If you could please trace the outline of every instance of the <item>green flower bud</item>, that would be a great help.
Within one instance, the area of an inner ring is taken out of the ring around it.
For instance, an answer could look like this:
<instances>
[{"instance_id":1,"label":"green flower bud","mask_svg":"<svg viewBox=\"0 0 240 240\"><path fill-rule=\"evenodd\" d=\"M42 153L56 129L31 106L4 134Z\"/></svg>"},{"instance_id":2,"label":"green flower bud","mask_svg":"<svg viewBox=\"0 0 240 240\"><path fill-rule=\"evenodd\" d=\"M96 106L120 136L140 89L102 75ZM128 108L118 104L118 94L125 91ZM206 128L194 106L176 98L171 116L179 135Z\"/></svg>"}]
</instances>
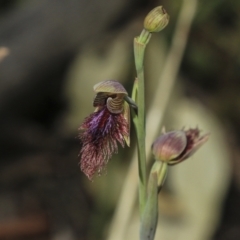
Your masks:
<instances>
[{"instance_id":1,"label":"green flower bud","mask_svg":"<svg viewBox=\"0 0 240 240\"><path fill-rule=\"evenodd\" d=\"M147 31L152 32L158 32L165 28L167 25L169 21L169 16L166 11L162 6L158 6L148 13L148 14L145 18L144 23L144 27Z\"/></svg>"}]
</instances>

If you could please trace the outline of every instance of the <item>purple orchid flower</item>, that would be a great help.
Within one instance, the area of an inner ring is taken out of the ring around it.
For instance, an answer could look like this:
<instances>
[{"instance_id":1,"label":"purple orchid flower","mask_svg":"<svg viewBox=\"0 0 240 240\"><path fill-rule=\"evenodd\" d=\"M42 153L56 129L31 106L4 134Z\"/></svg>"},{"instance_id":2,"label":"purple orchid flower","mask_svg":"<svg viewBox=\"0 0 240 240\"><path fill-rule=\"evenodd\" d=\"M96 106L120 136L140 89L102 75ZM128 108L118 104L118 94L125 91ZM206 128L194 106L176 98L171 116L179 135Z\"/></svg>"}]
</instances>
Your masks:
<instances>
[{"instance_id":1,"label":"purple orchid flower","mask_svg":"<svg viewBox=\"0 0 240 240\"><path fill-rule=\"evenodd\" d=\"M130 135L130 112L129 105L125 100L129 97L123 86L118 81L108 80L99 83L93 87L96 94L93 104L95 111L87 117L85 119L79 128L80 132L79 137L82 143L82 148L80 152L80 167L87 177L91 180L96 173L101 174L111 156L118 151L118 142L123 147L125 146L125 142L129 147L130 143L129 133Z\"/></svg>"}]
</instances>

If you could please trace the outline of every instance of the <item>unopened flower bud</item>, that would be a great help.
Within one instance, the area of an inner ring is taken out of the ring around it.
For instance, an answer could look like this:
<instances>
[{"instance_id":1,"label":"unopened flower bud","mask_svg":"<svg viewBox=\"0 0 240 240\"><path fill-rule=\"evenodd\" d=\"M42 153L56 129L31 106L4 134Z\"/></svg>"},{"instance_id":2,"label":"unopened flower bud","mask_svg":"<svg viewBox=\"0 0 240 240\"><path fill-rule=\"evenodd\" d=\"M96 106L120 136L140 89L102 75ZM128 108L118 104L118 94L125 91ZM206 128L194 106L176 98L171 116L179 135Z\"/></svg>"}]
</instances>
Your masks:
<instances>
[{"instance_id":1,"label":"unopened flower bud","mask_svg":"<svg viewBox=\"0 0 240 240\"><path fill-rule=\"evenodd\" d=\"M156 159L161 161L166 162L170 165L173 165L178 163L186 159L191 156L194 152L208 140L210 134L206 134L202 136L200 136L200 132L197 128L195 129L191 129L184 131L185 130L179 131L174 131L166 133L162 135L158 138L155 141L152 146L152 152Z\"/></svg>"},{"instance_id":2,"label":"unopened flower bud","mask_svg":"<svg viewBox=\"0 0 240 240\"><path fill-rule=\"evenodd\" d=\"M148 13L148 14L145 18L144 23L144 27L147 31L152 32L158 32L165 28L167 25L169 21L169 16L166 11L162 6L158 6Z\"/></svg>"}]
</instances>

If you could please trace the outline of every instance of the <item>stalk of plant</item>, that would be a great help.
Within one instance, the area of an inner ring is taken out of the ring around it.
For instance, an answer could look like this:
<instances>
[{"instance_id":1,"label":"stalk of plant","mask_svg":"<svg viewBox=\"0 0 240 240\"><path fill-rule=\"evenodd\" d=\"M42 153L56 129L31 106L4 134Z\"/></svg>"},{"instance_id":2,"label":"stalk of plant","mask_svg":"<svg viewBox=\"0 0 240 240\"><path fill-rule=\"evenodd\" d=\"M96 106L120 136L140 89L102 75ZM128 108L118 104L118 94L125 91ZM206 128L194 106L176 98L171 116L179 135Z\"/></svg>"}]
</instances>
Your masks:
<instances>
[{"instance_id":1,"label":"stalk of plant","mask_svg":"<svg viewBox=\"0 0 240 240\"><path fill-rule=\"evenodd\" d=\"M154 239L155 234L158 220L158 194L160 191L162 186L163 186L167 173L167 163L160 161L155 161L150 172L148 183L148 194L143 216L141 221L140 236L140 240L153 239Z\"/></svg>"},{"instance_id":2,"label":"stalk of plant","mask_svg":"<svg viewBox=\"0 0 240 240\"><path fill-rule=\"evenodd\" d=\"M135 82L134 90L132 95L132 99L137 103L138 107L138 113L137 120L133 113L133 120L137 134L138 150L139 179L139 201L140 215L142 219L142 217L146 203L147 191L147 183L146 160L145 137L146 136L145 129L145 94L144 71L144 59L145 49L151 37L151 32L159 32L167 26L169 19L169 17L162 5L153 9L146 17L144 23L144 28L141 33L138 37L134 38L134 53L135 63L137 75L137 79Z\"/></svg>"},{"instance_id":3,"label":"stalk of plant","mask_svg":"<svg viewBox=\"0 0 240 240\"><path fill-rule=\"evenodd\" d=\"M138 115L132 114L134 124L137 132L138 150L139 180L139 200L141 224L140 229L140 240L154 240L158 219L158 194L162 187L166 177L168 166L174 165L184 160L190 156L204 143L208 140L208 134L200 137L200 131L197 129L190 129L186 131L174 131L169 133L165 133L154 142L152 146L152 151L156 161L154 162L148 178L148 186L147 184L146 161L145 138L145 114L144 61L144 57L145 49L151 37L151 33L161 31L168 23L169 19L168 15L162 6L153 9L146 17L144 23L144 28L139 37L134 38L134 53L137 76L137 79L134 84L132 95L133 100L137 102L138 108Z\"/></svg>"}]
</instances>

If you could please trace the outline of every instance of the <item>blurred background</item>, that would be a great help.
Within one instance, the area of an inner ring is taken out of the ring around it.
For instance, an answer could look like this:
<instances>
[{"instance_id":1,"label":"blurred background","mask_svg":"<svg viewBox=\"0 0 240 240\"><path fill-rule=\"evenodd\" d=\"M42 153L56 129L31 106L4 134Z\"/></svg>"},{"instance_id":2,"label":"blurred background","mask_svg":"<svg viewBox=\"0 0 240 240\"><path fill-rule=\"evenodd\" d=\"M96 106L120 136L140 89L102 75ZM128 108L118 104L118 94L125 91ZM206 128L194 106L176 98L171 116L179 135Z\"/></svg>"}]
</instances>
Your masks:
<instances>
[{"instance_id":1,"label":"blurred background","mask_svg":"<svg viewBox=\"0 0 240 240\"><path fill-rule=\"evenodd\" d=\"M119 79L130 92L135 75L132 45L133 37L141 32L143 19L149 10L158 5L163 5L170 16L170 23L162 33L154 35L147 51L146 65L147 81L146 87L148 108L151 108L151 101L158 78L171 45L179 14L182 4L181 0L170 1L144 0L101 0L97 1L71 0L0 0L0 239L34 239L45 240L52 239L81 240L108 239L111 223L128 167L133 154L133 149L119 149L119 154L113 157L108 166L106 173L90 182L79 169L79 153L81 146L78 136L78 127L84 118L93 111L92 102L94 95L92 88L97 82L109 79ZM159 222L168 229L177 226L175 233L183 230L186 223L184 216L190 214L194 220L200 213L189 214L196 208L202 213L206 210L210 216L201 218L206 224L192 236L183 238L170 236L156 239L172 239L233 240L240 239L240 150L240 80L240 2L231 0L199 0L189 35L182 31L187 37L187 43L176 80L176 82L163 124L169 129L198 126L206 132L211 132L212 140L199 157L188 163L197 169L178 174L170 171L169 178L161 198L160 211L163 215ZM182 182L176 177L187 176L190 171L192 177L207 184L186 186L189 178L181 186L176 184ZM127 232L126 239L137 239L138 227L132 227ZM192 211L185 207L188 197L194 201ZM197 164L203 157L206 161L201 166ZM137 225L139 220L132 217L131 222ZM213 187L205 191L205 185ZM132 228L137 237L131 235ZM132 146L136 146L133 137Z\"/></svg>"}]
</instances>

